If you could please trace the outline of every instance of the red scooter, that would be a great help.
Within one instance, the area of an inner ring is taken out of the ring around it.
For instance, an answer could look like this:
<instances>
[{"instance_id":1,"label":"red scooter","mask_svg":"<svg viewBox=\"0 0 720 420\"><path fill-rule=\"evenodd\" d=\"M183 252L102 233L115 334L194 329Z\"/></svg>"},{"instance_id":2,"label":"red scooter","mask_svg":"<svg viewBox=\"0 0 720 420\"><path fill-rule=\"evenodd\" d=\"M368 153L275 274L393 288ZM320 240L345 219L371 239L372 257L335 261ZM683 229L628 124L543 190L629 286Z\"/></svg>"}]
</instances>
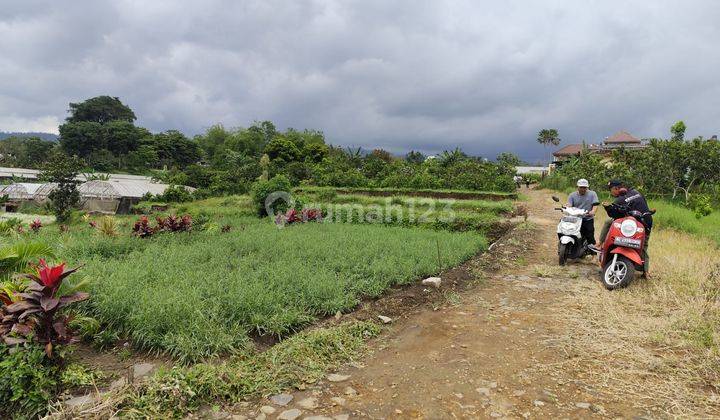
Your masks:
<instances>
[{"instance_id":1,"label":"red scooter","mask_svg":"<svg viewBox=\"0 0 720 420\"><path fill-rule=\"evenodd\" d=\"M635 210L627 211L625 216L614 220L601 249L600 258L600 264L602 268L602 280L605 287L610 290L626 287L633 280L636 271L644 271L643 249L646 238L646 229L642 222L645 216L654 214L655 210L644 213Z\"/></svg>"}]
</instances>

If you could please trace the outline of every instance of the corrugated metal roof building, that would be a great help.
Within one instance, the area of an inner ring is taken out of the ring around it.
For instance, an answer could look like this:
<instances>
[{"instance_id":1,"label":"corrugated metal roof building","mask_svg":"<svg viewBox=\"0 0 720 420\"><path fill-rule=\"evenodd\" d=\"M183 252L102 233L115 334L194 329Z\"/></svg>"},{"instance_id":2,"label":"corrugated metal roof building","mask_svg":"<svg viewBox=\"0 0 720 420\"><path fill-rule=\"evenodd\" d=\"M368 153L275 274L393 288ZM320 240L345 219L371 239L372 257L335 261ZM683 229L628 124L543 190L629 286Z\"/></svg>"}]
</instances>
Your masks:
<instances>
[{"instance_id":1,"label":"corrugated metal roof building","mask_svg":"<svg viewBox=\"0 0 720 420\"><path fill-rule=\"evenodd\" d=\"M80 194L82 208L88 211L107 213L128 213L132 205L138 202L147 194L162 195L170 185L154 182L148 177L143 177L128 175L124 179L112 178L108 180L96 180L84 182L78 185L78 190ZM0 187L0 195L7 195L11 201L33 201L41 203L47 200L49 194L57 187L55 183L15 183ZM190 191L195 191L189 187L184 187Z\"/></svg>"}]
</instances>

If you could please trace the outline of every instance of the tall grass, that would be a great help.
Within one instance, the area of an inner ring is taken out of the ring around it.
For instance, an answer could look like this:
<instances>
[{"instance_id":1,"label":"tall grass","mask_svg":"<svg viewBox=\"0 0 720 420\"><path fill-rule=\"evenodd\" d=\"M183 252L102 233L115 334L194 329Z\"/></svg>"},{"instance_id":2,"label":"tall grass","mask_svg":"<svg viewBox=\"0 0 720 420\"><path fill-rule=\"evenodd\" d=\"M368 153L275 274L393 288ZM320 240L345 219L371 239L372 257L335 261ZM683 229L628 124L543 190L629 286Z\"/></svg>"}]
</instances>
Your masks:
<instances>
[{"instance_id":1,"label":"tall grass","mask_svg":"<svg viewBox=\"0 0 720 420\"><path fill-rule=\"evenodd\" d=\"M653 234L649 252L651 256L651 280L638 279L626 289L608 292L598 287L589 292L585 289L573 296L571 305L565 304L563 312L572 322L569 342L575 348L571 353L579 356L570 361L576 368L593 374L601 392L604 387L643 403L647 407L656 407L666 412L662 417L701 418L715 418L720 415L720 368L720 254L715 243L675 230L658 228Z\"/></svg>"},{"instance_id":2,"label":"tall grass","mask_svg":"<svg viewBox=\"0 0 720 420\"><path fill-rule=\"evenodd\" d=\"M372 225L308 224L290 226L280 230L269 222L249 219L235 220L246 224L245 229L236 233L198 232L190 234L165 234L148 240L142 248L112 259L90 256L82 273L94 280L89 311L112 328L126 333L142 347L169 353L180 359L189 361L242 349L247 341L247 333L286 335L322 316L351 309L365 296L376 297L392 285L405 283L439 271L436 246L440 245L442 269L451 267L470 257L485 246L485 239L479 234L407 229Z\"/></svg>"},{"instance_id":3,"label":"tall grass","mask_svg":"<svg viewBox=\"0 0 720 420\"><path fill-rule=\"evenodd\" d=\"M716 211L705 217L697 218L692 210L665 201L653 200L649 203L651 208L656 208L657 212L654 216L654 222L657 226L668 227L706 238L714 242L718 246L720 246L720 212Z\"/></svg>"}]
</instances>

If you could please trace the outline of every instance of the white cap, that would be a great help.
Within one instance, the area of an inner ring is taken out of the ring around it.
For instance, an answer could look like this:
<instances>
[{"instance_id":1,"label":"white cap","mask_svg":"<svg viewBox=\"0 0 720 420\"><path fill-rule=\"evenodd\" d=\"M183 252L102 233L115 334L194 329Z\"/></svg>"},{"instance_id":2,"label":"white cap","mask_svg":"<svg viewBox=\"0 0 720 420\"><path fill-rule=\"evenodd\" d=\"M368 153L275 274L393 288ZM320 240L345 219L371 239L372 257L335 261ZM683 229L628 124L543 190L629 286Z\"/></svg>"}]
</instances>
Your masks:
<instances>
[{"instance_id":1,"label":"white cap","mask_svg":"<svg viewBox=\"0 0 720 420\"><path fill-rule=\"evenodd\" d=\"M589 183L588 180L584 179L579 179L577 182L577 186L580 187L589 187Z\"/></svg>"}]
</instances>

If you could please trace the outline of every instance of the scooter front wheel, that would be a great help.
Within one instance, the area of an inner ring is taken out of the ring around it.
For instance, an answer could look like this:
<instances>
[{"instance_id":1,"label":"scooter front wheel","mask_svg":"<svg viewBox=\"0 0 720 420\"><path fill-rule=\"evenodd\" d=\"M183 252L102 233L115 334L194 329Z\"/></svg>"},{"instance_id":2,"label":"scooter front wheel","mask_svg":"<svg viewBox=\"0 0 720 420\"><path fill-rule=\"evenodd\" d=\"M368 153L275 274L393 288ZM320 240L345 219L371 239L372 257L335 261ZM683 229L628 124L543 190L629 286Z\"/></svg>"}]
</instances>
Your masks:
<instances>
[{"instance_id":1,"label":"scooter front wheel","mask_svg":"<svg viewBox=\"0 0 720 420\"><path fill-rule=\"evenodd\" d=\"M568 248L567 244L560 243L558 246L559 264L560 266L564 266L566 264L567 260L568 252Z\"/></svg>"},{"instance_id":2,"label":"scooter front wheel","mask_svg":"<svg viewBox=\"0 0 720 420\"><path fill-rule=\"evenodd\" d=\"M615 254L608 261L603 268L602 280L606 289L611 290L627 287L631 283L635 275L635 268L633 263L627 258L621 255Z\"/></svg>"}]
</instances>

